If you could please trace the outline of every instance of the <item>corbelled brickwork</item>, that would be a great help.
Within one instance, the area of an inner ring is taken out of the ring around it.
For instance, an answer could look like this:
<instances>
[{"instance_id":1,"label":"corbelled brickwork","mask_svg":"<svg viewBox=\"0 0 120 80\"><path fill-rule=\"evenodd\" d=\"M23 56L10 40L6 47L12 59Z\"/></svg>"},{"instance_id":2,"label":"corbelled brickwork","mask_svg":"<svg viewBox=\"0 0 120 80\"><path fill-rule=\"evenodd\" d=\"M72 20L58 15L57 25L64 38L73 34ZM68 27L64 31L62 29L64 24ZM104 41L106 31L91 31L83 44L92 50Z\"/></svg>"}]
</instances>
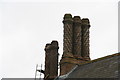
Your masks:
<instances>
[{"instance_id":1,"label":"corbelled brickwork","mask_svg":"<svg viewBox=\"0 0 120 80\"><path fill-rule=\"evenodd\" d=\"M81 21L81 18L78 16L74 16L73 19L71 14L65 14L63 19L65 20L63 20L64 30L63 49L63 53L62 58L60 62L60 75L63 75L67 73L77 64L85 62L90 60L89 53L89 32L90 24L89 19L85 18L84 17Z\"/></svg>"},{"instance_id":2,"label":"corbelled brickwork","mask_svg":"<svg viewBox=\"0 0 120 80\"><path fill-rule=\"evenodd\" d=\"M56 41L52 41L51 44L46 44L45 49L45 71L44 75L45 74L44 78L45 80L54 79L57 75L58 77L58 51L59 47L58 46L58 42Z\"/></svg>"}]
</instances>

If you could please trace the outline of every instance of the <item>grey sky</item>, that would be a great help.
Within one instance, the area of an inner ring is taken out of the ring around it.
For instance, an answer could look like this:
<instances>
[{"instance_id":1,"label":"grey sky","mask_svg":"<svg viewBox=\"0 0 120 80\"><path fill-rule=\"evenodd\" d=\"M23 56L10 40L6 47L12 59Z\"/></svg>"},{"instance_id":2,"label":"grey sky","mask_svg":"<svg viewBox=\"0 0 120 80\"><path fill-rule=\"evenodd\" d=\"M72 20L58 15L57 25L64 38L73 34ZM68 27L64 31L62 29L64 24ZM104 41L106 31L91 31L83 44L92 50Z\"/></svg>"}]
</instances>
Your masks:
<instances>
[{"instance_id":1,"label":"grey sky","mask_svg":"<svg viewBox=\"0 0 120 80\"><path fill-rule=\"evenodd\" d=\"M64 1L62 0L58 2L53 0L54 1L50 2L46 0L45 1L31 0L30 1L26 0L22 1L18 0L15 1L11 0L2 0L0 4L0 22L1 29L0 34L1 40L0 47L1 51L0 55L2 56L0 61L2 61L1 65L2 65L0 72L1 72L2 69L2 73L0 73L0 77L8 78L12 77L13 78L26 78L24 77L30 78L34 77L35 70L36 64L44 64L44 48L46 43L50 43L53 40L57 40L59 43L60 50L59 48L60 57L61 57L63 50L63 26L62 22L64 14L66 13L70 13L74 16L78 15L82 18L89 18L91 26L90 31L90 55L91 59L94 59L108 55L113 54L118 52L118 0L105 0L107 1L99 0L90 0L93 2L88 2L88 0L83 1L83 0L79 1L75 1L77 2L71 0L70 2Z\"/></svg>"}]
</instances>

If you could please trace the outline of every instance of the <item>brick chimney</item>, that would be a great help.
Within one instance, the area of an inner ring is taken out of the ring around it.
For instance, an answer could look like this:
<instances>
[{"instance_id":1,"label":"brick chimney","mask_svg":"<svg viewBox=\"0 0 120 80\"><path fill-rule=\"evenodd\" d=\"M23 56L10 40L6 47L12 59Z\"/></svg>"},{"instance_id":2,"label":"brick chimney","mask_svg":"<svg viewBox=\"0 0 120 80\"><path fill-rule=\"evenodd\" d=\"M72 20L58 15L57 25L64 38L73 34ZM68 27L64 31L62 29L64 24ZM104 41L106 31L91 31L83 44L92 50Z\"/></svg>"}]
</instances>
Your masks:
<instances>
[{"instance_id":1,"label":"brick chimney","mask_svg":"<svg viewBox=\"0 0 120 80\"><path fill-rule=\"evenodd\" d=\"M74 16L73 19L71 14L65 14L63 20L64 33L63 46L63 53L62 57L60 61L60 75L63 75L67 73L77 64L84 63L82 62L88 61L90 60L89 53L89 32L90 24L89 19L85 18L84 18L81 20L80 16Z\"/></svg>"},{"instance_id":2,"label":"brick chimney","mask_svg":"<svg viewBox=\"0 0 120 80\"><path fill-rule=\"evenodd\" d=\"M83 18L82 21L82 57L86 60L90 60L89 53L89 33L90 23L88 18Z\"/></svg>"},{"instance_id":3,"label":"brick chimney","mask_svg":"<svg viewBox=\"0 0 120 80\"><path fill-rule=\"evenodd\" d=\"M63 22L64 26L64 34L63 47L63 54L72 54L72 48L73 48L72 44L73 40L72 41L73 37L73 34L72 36L73 32L73 22L72 15L70 14L66 14L65 13Z\"/></svg>"},{"instance_id":4,"label":"brick chimney","mask_svg":"<svg viewBox=\"0 0 120 80\"><path fill-rule=\"evenodd\" d=\"M46 80L53 79L58 76L58 54L59 56L58 51L59 47L58 46L58 42L56 41L52 41L51 44L46 44L45 49L45 74L44 79Z\"/></svg>"},{"instance_id":5,"label":"brick chimney","mask_svg":"<svg viewBox=\"0 0 120 80\"><path fill-rule=\"evenodd\" d=\"M82 33L81 24L81 20L80 16L74 16L73 21L74 19L73 28L73 51L72 52L75 58L81 58L81 43Z\"/></svg>"},{"instance_id":6,"label":"brick chimney","mask_svg":"<svg viewBox=\"0 0 120 80\"><path fill-rule=\"evenodd\" d=\"M64 18L63 22L64 32L63 47L63 53L62 58L60 62L60 75L66 74L68 72L72 69L74 65L66 62L71 62L69 61L73 59L73 53L72 55L73 47L73 22L72 15L70 14L65 14L63 20Z\"/></svg>"}]
</instances>

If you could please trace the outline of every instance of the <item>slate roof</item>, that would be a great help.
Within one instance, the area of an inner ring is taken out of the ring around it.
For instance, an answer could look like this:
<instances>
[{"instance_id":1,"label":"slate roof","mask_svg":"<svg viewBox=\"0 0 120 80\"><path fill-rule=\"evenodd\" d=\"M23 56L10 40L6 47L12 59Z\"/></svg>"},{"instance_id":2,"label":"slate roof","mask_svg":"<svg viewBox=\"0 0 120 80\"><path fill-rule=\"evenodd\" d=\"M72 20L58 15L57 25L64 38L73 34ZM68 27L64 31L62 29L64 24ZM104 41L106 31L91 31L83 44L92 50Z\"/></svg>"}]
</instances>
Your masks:
<instances>
[{"instance_id":1,"label":"slate roof","mask_svg":"<svg viewBox=\"0 0 120 80\"><path fill-rule=\"evenodd\" d=\"M120 53L116 53L116 54L109 55L104 57L89 61L88 62L76 65L70 72L65 75L60 76L55 79L56 80L64 80L74 78L119 78L120 76L120 68L119 70L120 66Z\"/></svg>"}]
</instances>

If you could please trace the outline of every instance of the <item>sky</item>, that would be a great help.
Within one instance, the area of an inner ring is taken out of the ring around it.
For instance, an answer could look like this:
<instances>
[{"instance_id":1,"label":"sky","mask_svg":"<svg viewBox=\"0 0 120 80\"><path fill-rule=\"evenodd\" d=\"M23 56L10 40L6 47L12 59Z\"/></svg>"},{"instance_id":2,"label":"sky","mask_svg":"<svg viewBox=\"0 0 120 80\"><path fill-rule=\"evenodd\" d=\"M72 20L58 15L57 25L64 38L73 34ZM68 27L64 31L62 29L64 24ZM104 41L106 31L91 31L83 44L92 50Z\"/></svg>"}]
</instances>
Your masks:
<instances>
[{"instance_id":1,"label":"sky","mask_svg":"<svg viewBox=\"0 0 120 80\"><path fill-rule=\"evenodd\" d=\"M52 42L52 40L57 40L59 43L59 54L60 54L59 58L60 60L63 52L63 22L62 24L64 14L67 13L71 13L73 17L74 16L79 16L82 18L89 18L91 26L90 29L90 56L92 60L95 59L105 56L113 54L118 52L118 0L90 0L92 1L86 0L75 0L77 1L71 0L63 0L59 1L51 0L52 1L44 0L1 0L0 3L0 38L1 36L0 43L0 64L0 78L34 78L35 76L35 72L36 64L43 64L42 70L43 68L44 70L44 63L45 53L44 49L46 44Z\"/></svg>"}]
</instances>

